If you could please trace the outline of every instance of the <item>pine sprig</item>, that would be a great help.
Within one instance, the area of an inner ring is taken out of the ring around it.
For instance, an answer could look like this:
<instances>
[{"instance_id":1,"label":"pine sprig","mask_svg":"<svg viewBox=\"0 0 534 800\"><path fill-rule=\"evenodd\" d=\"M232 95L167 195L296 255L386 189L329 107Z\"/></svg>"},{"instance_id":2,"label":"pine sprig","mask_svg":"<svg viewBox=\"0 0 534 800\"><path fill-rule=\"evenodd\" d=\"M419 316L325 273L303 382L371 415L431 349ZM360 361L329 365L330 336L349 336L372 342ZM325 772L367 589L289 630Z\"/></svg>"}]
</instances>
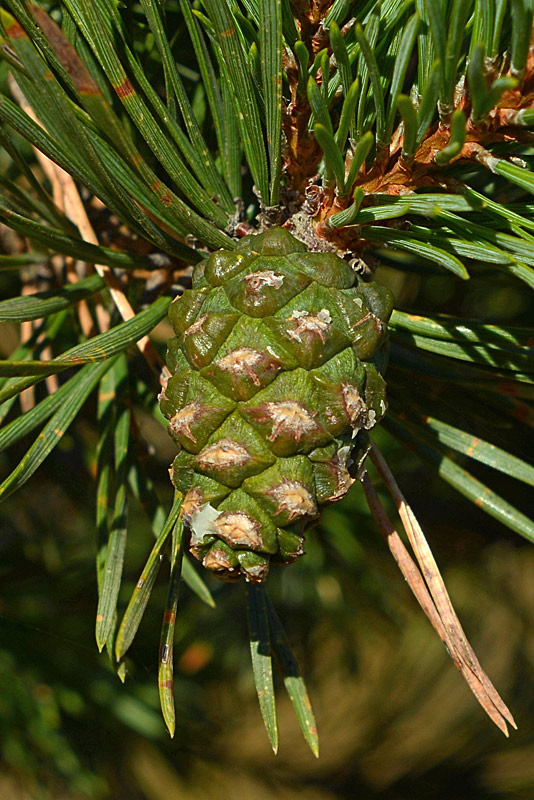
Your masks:
<instances>
[{"instance_id":1,"label":"pine sprig","mask_svg":"<svg viewBox=\"0 0 534 800\"><path fill-rule=\"evenodd\" d=\"M531 45L533 12L531 0L491 3L460 0L367 0L363 3L293 4L285 0L207 1L201 5L181 0L178 5L142 0L138 13L144 25L127 25L120 6L109 0L60 2L54 22L42 3L8 0L0 14L0 48L12 75L0 98L0 145L11 169L0 180L0 221L18 235L22 252L0 254L0 278L18 273L23 294L0 301L0 321L20 325L26 339L0 366L0 446L9 448L45 425L0 487L6 497L26 482L59 442L93 392L98 393L97 504L99 606L96 635L124 676L124 659L148 603L170 537L171 580L161 639L159 678L162 709L171 736L175 726L172 680L172 654L180 579L210 606L214 603L210 590L183 553L184 544L177 500L170 513L133 455L136 436L131 409L138 401L152 414L156 389L149 379L129 380L128 349L148 335L165 316L172 296L188 287L188 269L211 250L232 250L246 232L282 224L318 253L331 249L359 262L364 271L393 266L399 281L446 280L458 299L473 280L520 293L531 310L534 171L528 149L532 140L534 63ZM421 297L403 301L391 318L388 376L391 410L383 426L465 497L527 539L534 540L533 522L495 489L494 471L532 486L534 473L523 454L532 443L534 379L531 327L497 318L495 324L460 316L460 304L427 309ZM307 692L272 604L258 587L250 587L248 601L253 667L262 712L274 750L278 741L271 657L275 655L306 741L317 755L317 736ZM116 632L126 540L126 514L131 501L145 508L156 540ZM21 394L57 374L58 387L21 415L16 404ZM87 231L58 166L82 187L86 215L101 237ZM522 437L503 437L489 419L521 427ZM159 354L141 348L152 368L162 376ZM182 23L183 39L174 41L169 18ZM181 47L189 53L194 70L181 64ZM35 162L27 146L54 162ZM44 264L50 270L44 286L37 280ZM148 77L148 59L160 72ZM194 100L200 96L206 108L200 114Z\"/></svg>"}]
</instances>

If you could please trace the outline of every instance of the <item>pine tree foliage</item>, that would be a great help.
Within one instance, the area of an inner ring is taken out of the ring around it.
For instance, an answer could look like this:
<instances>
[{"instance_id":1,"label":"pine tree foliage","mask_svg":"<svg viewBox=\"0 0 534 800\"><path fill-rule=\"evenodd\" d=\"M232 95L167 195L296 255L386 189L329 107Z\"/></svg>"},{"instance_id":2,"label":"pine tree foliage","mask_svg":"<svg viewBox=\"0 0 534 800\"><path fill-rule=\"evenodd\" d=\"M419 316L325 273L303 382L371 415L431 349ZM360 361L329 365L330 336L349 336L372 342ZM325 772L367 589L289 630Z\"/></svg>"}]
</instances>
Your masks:
<instances>
[{"instance_id":1,"label":"pine tree foliage","mask_svg":"<svg viewBox=\"0 0 534 800\"><path fill-rule=\"evenodd\" d=\"M217 251L238 252L244 236L283 226L312 256L341 257L363 287L382 282L394 271L407 284L415 275L424 287L442 286L444 302L425 302L425 293L398 302L389 322L389 345L368 356L386 376L389 410L381 425L468 499L523 537L534 541L534 522L498 489L500 473L532 487L534 469L525 456L533 440L534 328L527 323L534 285L534 150L533 0L240 0L143 0L133 2L66 0L58 4L5 0L0 11L0 50L3 60L0 102L0 145L6 169L0 180L0 223L9 231L0 265L11 295L0 303L0 322L21 324L20 346L0 363L0 449L33 437L21 461L0 486L3 499L27 482L67 431L90 396L95 396L99 436L96 455L96 502L98 606L96 637L124 677L124 657L136 634L165 553L170 563L169 592L162 626L159 679L162 710L173 734L172 651L181 580L210 605L211 592L187 554L189 530L182 525L180 490L170 511L159 499L136 449L140 441L132 409L140 405L166 424L157 407L157 382L166 387L170 373L149 336L168 313L171 301L190 287L191 269ZM427 575L437 573L412 513L373 444L370 453L395 501L422 571L417 578L362 466L361 474L368 502L411 587L483 706L502 729L513 720L459 632L455 642L447 638L452 611ZM247 586L253 668L262 711L273 747L278 747L271 658L276 656L308 744L317 753L317 736L308 696L275 610L261 586ZM130 502L141 502L150 519L156 541L126 609L117 606L127 543L127 515ZM493 312L476 320L463 313L463 297L472 283L493 299ZM499 304L510 293L524 312L519 325L510 325ZM130 365L135 344L152 370L133 375Z\"/></svg>"}]
</instances>

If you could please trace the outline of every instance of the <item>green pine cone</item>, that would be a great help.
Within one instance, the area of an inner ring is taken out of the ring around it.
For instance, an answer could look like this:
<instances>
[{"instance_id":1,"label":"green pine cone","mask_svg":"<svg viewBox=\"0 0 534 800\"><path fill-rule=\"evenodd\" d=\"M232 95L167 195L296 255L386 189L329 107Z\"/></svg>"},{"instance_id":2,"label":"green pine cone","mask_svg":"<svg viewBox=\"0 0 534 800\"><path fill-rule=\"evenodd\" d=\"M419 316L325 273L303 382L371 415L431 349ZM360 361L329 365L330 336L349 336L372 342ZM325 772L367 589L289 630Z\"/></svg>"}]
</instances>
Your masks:
<instances>
[{"instance_id":1,"label":"green pine cone","mask_svg":"<svg viewBox=\"0 0 534 800\"><path fill-rule=\"evenodd\" d=\"M385 383L379 371L386 363L387 322L392 308L391 292L373 282L363 282L343 259L332 253L308 252L306 246L282 228L272 228L263 234L245 236L233 251L217 251L194 268L193 287L172 303L169 314L176 336L169 341L167 360L172 376L160 398L161 410L169 420L169 432L180 449L171 469L172 482L185 496L181 512L191 531L190 552L224 580L236 580L242 573L251 583L264 581L271 559L289 564L303 554L304 530L319 516L321 504L337 501L348 492L367 453L367 431L380 421L386 410Z\"/></svg>"}]
</instances>

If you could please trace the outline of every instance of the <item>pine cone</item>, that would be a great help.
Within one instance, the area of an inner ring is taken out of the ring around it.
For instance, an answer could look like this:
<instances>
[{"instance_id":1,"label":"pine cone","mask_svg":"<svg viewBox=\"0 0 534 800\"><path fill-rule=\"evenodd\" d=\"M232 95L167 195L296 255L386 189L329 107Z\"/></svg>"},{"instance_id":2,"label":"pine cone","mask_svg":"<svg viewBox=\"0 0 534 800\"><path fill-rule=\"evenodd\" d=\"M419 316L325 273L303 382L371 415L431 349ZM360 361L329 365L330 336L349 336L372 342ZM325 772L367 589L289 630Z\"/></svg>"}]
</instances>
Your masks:
<instances>
[{"instance_id":1,"label":"pine cone","mask_svg":"<svg viewBox=\"0 0 534 800\"><path fill-rule=\"evenodd\" d=\"M161 410L169 420L169 432L181 450L171 466L171 481L185 496L181 512L191 531L190 550L205 566L224 580L236 580L241 574L254 583L265 580L271 559L289 564L303 554L304 530L318 517L323 504L339 500L348 492L367 453L367 431L380 421L386 410L385 384L381 375L387 359L387 323L392 307L391 292L373 282L364 282L343 259L332 253L307 252L307 247L282 228L273 228L264 233L244 236L234 251L216 251L194 268L193 287L173 302L169 314L176 336L169 341L167 361L173 375L160 398Z\"/></svg>"}]
</instances>

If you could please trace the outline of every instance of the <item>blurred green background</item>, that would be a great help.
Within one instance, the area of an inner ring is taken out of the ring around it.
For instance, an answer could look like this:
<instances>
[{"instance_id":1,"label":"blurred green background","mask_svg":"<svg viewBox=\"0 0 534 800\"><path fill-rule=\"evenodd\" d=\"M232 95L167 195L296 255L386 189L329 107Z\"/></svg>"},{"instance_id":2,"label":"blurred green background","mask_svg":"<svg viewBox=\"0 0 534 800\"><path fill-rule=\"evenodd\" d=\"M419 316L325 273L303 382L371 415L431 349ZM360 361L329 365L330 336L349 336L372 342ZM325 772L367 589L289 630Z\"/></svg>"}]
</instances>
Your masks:
<instances>
[{"instance_id":1,"label":"blurred green background","mask_svg":"<svg viewBox=\"0 0 534 800\"><path fill-rule=\"evenodd\" d=\"M325 511L322 524L307 536L307 557L288 568L272 569L269 588L307 681L319 727L321 755L317 761L307 749L280 680L277 690L281 737L279 756L272 755L258 708L250 666L243 586L210 582L218 607L210 609L184 588L178 620L175 657L176 737L170 741L160 715L157 688L157 654L167 575L162 571L129 659L125 686L115 676L105 652L99 656L94 640L94 618L97 600L94 561L94 406L90 401L68 434L27 486L0 506L0 733L1 737L0 796L8 800L82 800L86 798L238 800L242 798L324 800L347 798L391 798L395 800L521 798L534 797L534 548L469 504L383 431L377 433L378 442L420 518L467 633L483 665L514 714L519 728L507 741L481 711L409 591L371 519L359 486L340 504ZM166 470L175 449L162 428L139 407L135 420L153 449L146 462L161 497L172 498ZM130 514L128 556L122 602L126 603L153 541L142 511L134 508ZM451 279L405 277L391 266L383 269L381 278L395 287L400 305L408 305L422 292L428 305L434 291L443 300ZM494 300L474 278L469 288L474 316L494 317L484 304ZM12 469L25 451L22 445L0 455L0 479ZM533 501L508 481L504 491L527 512ZM18 332L2 325L1 348L5 354L16 344ZM509 288L508 312L499 315L515 319L526 311ZM167 332L164 323L157 331L162 348ZM133 357L132 375L144 367ZM380 497L394 514L384 491Z\"/></svg>"}]
</instances>

